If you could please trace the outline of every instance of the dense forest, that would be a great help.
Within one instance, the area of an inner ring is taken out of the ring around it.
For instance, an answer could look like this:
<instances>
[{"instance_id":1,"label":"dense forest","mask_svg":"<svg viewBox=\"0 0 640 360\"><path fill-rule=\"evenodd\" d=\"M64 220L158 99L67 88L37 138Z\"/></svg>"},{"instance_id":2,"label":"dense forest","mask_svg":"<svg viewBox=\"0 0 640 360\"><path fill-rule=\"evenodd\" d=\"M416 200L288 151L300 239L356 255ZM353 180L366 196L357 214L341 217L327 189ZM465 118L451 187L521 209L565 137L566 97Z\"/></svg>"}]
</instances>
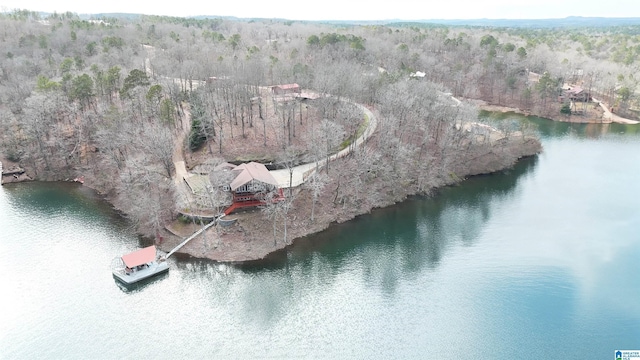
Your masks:
<instances>
[{"instance_id":1,"label":"dense forest","mask_svg":"<svg viewBox=\"0 0 640 360\"><path fill-rule=\"evenodd\" d=\"M357 152L340 166L354 176L334 183L332 201L343 206L378 206L373 194L395 193L410 187L420 193L482 169L468 170L474 152L494 151L485 127L460 125L477 122L477 110L469 105L452 106L443 94L517 108L552 118L563 108L557 99L565 82L584 87L629 117L637 117L640 26L552 29L471 27L417 24L348 26L295 21L202 19L153 16L83 19L72 13L45 15L22 10L0 15L0 156L26 167L37 179L50 180L87 176L93 187L107 194L114 203L150 234L157 233L175 214L173 153L177 135L186 125L190 132L184 143L176 144L186 152L202 151L226 162L240 138L259 143L269 154L266 158L283 159L292 147L301 161L324 155L357 134L361 120L350 106L338 106L336 101L318 101L315 105L269 105L264 98L265 86L297 83L304 89L367 105L381 116L375 144L368 152ZM268 107L273 106L282 128L282 136L267 140L265 120ZM312 136L296 135L296 126L304 127L303 115L315 114L319 131ZM501 132L531 134L510 124L500 124ZM376 191L366 190L373 177L381 180ZM307 188L312 200L325 185ZM263 126L264 138L245 136L249 128L258 134ZM539 74L534 82L530 73ZM317 183L332 183L329 178Z\"/></svg>"}]
</instances>

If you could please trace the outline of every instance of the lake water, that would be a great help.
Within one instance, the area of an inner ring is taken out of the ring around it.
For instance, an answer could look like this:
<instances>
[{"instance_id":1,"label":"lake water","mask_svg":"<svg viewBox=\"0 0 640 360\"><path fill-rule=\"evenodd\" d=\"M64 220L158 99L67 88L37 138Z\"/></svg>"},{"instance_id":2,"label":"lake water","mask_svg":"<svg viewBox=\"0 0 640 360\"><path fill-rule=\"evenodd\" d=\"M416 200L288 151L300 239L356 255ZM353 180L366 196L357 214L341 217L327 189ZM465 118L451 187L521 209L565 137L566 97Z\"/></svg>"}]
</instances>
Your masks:
<instances>
[{"instance_id":1,"label":"lake water","mask_svg":"<svg viewBox=\"0 0 640 360\"><path fill-rule=\"evenodd\" d=\"M110 273L111 258L143 245L123 220L89 190L74 184L27 183L0 187L0 285L2 289L0 312L0 359L235 358L422 358L611 359L615 349L640 349L640 157L640 127L560 124L541 119L503 115L502 121L529 121L541 130L544 152L502 173L470 179L459 186L447 188L429 199L415 199L338 226L302 241L260 263L236 266L171 257L170 273L131 289L120 287Z\"/></svg>"}]
</instances>

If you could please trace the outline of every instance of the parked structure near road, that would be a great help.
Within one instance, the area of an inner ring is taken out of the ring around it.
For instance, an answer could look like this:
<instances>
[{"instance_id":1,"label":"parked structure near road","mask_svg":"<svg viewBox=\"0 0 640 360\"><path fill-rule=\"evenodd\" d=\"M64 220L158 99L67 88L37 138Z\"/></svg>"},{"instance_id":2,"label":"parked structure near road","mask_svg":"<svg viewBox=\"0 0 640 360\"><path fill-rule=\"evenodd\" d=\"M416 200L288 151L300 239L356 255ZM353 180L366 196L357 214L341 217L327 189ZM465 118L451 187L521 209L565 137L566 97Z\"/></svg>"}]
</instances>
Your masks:
<instances>
[{"instance_id":1,"label":"parked structure near road","mask_svg":"<svg viewBox=\"0 0 640 360\"><path fill-rule=\"evenodd\" d=\"M295 93L297 94L301 93L301 89L299 85L295 83L291 84L287 84L277 85L272 86L272 93L275 95L282 95Z\"/></svg>"}]
</instances>

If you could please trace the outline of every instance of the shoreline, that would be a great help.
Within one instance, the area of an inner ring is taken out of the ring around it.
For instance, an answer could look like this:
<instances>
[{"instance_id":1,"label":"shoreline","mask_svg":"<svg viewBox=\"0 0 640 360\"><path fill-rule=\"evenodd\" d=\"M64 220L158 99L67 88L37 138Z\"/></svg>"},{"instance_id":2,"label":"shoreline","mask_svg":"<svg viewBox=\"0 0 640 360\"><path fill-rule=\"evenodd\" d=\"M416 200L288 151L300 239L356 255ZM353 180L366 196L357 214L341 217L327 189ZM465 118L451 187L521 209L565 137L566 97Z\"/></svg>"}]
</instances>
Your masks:
<instances>
[{"instance_id":1,"label":"shoreline","mask_svg":"<svg viewBox=\"0 0 640 360\"><path fill-rule=\"evenodd\" d=\"M458 160L458 166L452 171L451 176L441 178L426 190L417 190L415 183L389 194L373 203L345 207L331 203L316 207L316 221L311 221L301 213L309 211L311 200L308 193L300 187L295 188L296 198L295 210L289 215L285 237L282 229L278 229L278 239L273 221L265 219L261 211L257 209L230 215L230 218L238 219L234 225L229 227L216 226L206 231L180 249L176 255L229 263L242 263L261 260L290 246L299 240L326 230L334 224L350 221L375 209L384 208L400 203L413 196L423 195L435 190L463 181L467 177L483 174L488 174L512 167L519 159L537 154L541 151L541 145L537 139L519 136L514 136L500 140L508 145L497 145L488 148L477 157L471 159L463 153ZM155 241L159 249L168 252L190 235L201 228L201 224L181 223L178 219L166 225ZM84 186L93 190L120 212L108 191L99 188L88 178ZM486 105L491 111L519 111L519 109Z\"/></svg>"},{"instance_id":2,"label":"shoreline","mask_svg":"<svg viewBox=\"0 0 640 360\"><path fill-rule=\"evenodd\" d=\"M262 212L258 209L232 214L229 218L238 219L234 225L229 227L214 226L188 243L175 254L181 257L189 257L227 263L243 263L262 260L290 246L301 239L322 232L335 224L350 221L375 209L384 208L403 202L410 197L427 194L437 189L461 182L467 177L483 174L488 174L510 168L521 158L538 154L541 150L541 145L537 139L519 136L514 136L497 141L508 144L489 147L471 160L469 153L462 153L452 171L450 176L441 177L426 190L418 190L416 184L412 184L390 193L372 203L346 206L336 205L331 202L327 204L316 204L316 221L311 221L304 213L310 211L311 197L302 187L295 188L296 198L293 211L288 215L286 231L282 229L282 220L278 221L276 230L273 220L264 219ZM202 224L182 223L177 219L166 225L156 237L155 244L163 251L168 252L190 235L201 228ZM89 176L84 185L94 191L120 212L110 192L95 186ZM369 186L376 188L375 182ZM327 192L333 191L327 188Z\"/></svg>"},{"instance_id":3,"label":"shoreline","mask_svg":"<svg viewBox=\"0 0 640 360\"><path fill-rule=\"evenodd\" d=\"M517 162L527 157L536 156L539 152L535 146L529 146L527 151L517 158L514 163L507 167L476 171L472 174L464 175L447 183L443 183L430 189L428 193L408 190L393 198L389 198L385 202L362 211L355 210L347 214L336 212L339 216L329 220L310 224L300 222L296 224L295 215L291 221L291 229L292 237L286 242L278 242L274 244L269 236L269 231L259 231L271 226L269 221L253 221L252 217L262 217L260 211L255 209L228 216L239 219L237 223L242 223L241 227L235 226L222 230L217 226L210 229L187 244L173 255L177 257L212 261L221 263L238 264L249 263L264 260L308 237L318 234L328 229L332 226L354 220L375 210L387 208L401 203L413 197L420 196L427 196L433 192L446 187L461 183L471 177L490 174L510 168ZM203 227L199 224L189 223L181 223L177 220L167 225L161 241L154 243L161 251L168 252L187 237ZM113 203L105 193L89 185L80 183L84 187L89 189L119 212L121 217L126 217ZM49 181L28 179L20 182L51 182L74 183L74 181L64 180ZM260 251L254 247L257 243L271 244ZM203 253L203 247L212 248L210 253ZM236 246L240 243L250 245L244 248ZM16 181L14 185L20 183Z\"/></svg>"},{"instance_id":4,"label":"shoreline","mask_svg":"<svg viewBox=\"0 0 640 360\"><path fill-rule=\"evenodd\" d=\"M328 229L333 225L353 220L374 210L388 207L402 202L411 197L426 195L441 188L459 183L472 176L495 173L513 167L520 159L537 155L541 150L541 144L537 139L519 136L513 136L508 139L508 154L496 155L497 148L491 148L479 157L462 159L454 177L443 179L427 191L420 191L414 186L407 186L401 191L374 204L358 207L344 207L330 203L324 205L316 204L316 215L320 214L315 222L310 222L302 213L306 211L311 199L297 187L295 211L290 214L287 227L287 241L282 241L282 223L278 223L278 240L274 241L274 222L264 219L260 210L253 209L246 212L229 215L230 218L237 219L236 223L228 228L213 227L181 248L176 254L189 257L227 263L244 263L263 260L303 239ZM181 223L175 220L165 232L163 239L157 245L163 251L169 251L185 238L202 227L201 225Z\"/></svg>"},{"instance_id":5,"label":"shoreline","mask_svg":"<svg viewBox=\"0 0 640 360\"><path fill-rule=\"evenodd\" d=\"M18 163L11 161L4 157L0 157L0 185L15 183L25 182L34 180L34 178L28 174L24 168L20 167Z\"/></svg>"},{"instance_id":6,"label":"shoreline","mask_svg":"<svg viewBox=\"0 0 640 360\"><path fill-rule=\"evenodd\" d=\"M535 116L557 122L579 123L594 124L609 124L613 121L602 119L597 119L592 117L588 118L575 116L557 116L543 115L528 111L522 110L518 108L492 104L489 104L481 100L473 100L481 111L497 112L506 113L511 112L526 116ZM483 102L478 104L477 102Z\"/></svg>"},{"instance_id":7,"label":"shoreline","mask_svg":"<svg viewBox=\"0 0 640 360\"><path fill-rule=\"evenodd\" d=\"M534 116L558 122L562 122L584 124L609 124L614 123L630 125L640 124L640 122L634 120L623 118L606 110L606 108L603 103L597 102L602 113L601 117L599 118L591 116L589 117L585 117L577 115L571 115L569 116L560 114L556 115L544 115L512 107L500 105L490 104L483 100L475 99L464 99L476 105L481 110L485 111L506 113L511 112L527 116Z\"/></svg>"}]
</instances>

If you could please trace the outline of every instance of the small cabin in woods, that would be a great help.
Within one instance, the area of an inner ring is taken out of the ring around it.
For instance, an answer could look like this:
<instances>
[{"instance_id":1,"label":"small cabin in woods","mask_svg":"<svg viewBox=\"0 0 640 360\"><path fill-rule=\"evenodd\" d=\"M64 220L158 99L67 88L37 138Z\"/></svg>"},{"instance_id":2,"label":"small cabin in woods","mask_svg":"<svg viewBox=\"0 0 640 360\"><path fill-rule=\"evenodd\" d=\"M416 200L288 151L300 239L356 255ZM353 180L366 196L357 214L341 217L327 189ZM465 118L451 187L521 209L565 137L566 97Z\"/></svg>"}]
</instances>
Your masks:
<instances>
[{"instance_id":1,"label":"small cabin in woods","mask_svg":"<svg viewBox=\"0 0 640 360\"><path fill-rule=\"evenodd\" d=\"M301 89L299 85L295 83L291 84L276 85L272 86L272 93L275 95L298 94L301 93Z\"/></svg>"},{"instance_id":2,"label":"small cabin in woods","mask_svg":"<svg viewBox=\"0 0 640 360\"><path fill-rule=\"evenodd\" d=\"M559 102L569 101L580 102L588 102L592 100L590 93L582 88L583 87L573 85L565 84L562 88L562 93L559 97Z\"/></svg>"}]
</instances>

